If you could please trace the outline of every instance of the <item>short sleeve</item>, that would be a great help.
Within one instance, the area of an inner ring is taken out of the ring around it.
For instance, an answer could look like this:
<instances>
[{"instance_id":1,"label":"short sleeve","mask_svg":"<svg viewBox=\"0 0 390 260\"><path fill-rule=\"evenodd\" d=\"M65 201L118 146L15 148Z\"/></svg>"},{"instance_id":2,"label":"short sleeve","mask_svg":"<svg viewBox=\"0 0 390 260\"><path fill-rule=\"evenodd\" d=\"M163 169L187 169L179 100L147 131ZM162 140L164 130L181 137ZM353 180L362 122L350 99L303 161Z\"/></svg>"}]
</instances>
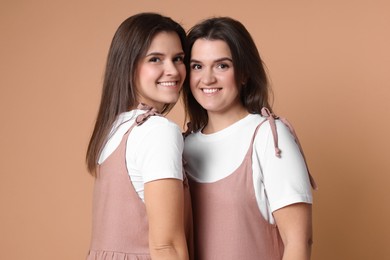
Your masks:
<instances>
[{"instance_id":1,"label":"short sleeve","mask_svg":"<svg viewBox=\"0 0 390 260\"><path fill-rule=\"evenodd\" d=\"M312 203L312 199L311 186L308 173L304 159L296 142L288 127L278 120L276 122L278 138L278 145L281 151L281 158L275 156L275 151L272 132L269 125L268 121L264 123L266 128L265 131L266 140L261 149L261 153L259 153L265 190L269 202L270 208L272 212L276 210L291 204L303 202L304 203Z\"/></svg>"},{"instance_id":2,"label":"short sleeve","mask_svg":"<svg viewBox=\"0 0 390 260\"><path fill-rule=\"evenodd\" d=\"M143 139L138 147L138 151L136 151L136 162L144 183L160 179L173 178L183 180L182 165L183 139L179 126L165 119L161 120L157 117L158 122L153 124L152 127L144 128L148 130L143 137ZM154 119L150 118L149 120L139 127L147 126L148 123Z\"/></svg>"}]
</instances>

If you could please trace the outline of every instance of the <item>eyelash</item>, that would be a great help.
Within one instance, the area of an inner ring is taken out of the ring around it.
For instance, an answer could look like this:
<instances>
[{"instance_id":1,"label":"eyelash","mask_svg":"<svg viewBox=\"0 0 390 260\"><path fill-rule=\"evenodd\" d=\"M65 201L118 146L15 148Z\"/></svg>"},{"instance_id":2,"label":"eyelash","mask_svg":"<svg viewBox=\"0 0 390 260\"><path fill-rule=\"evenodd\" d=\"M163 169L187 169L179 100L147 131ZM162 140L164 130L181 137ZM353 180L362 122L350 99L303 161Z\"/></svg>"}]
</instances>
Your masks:
<instances>
[{"instance_id":1,"label":"eyelash","mask_svg":"<svg viewBox=\"0 0 390 260\"><path fill-rule=\"evenodd\" d=\"M227 64L221 63L220 65L219 63L217 67L222 69L229 68L229 65Z\"/></svg>"},{"instance_id":2,"label":"eyelash","mask_svg":"<svg viewBox=\"0 0 390 260\"><path fill-rule=\"evenodd\" d=\"M201 65L197 64L191 64L191 69L196 70L201 69Z\"/></svg>"},{"instance_id":3,"label":"eyelash","mask_svg":"<svg viewBox=\"0 0 390 260\"><path fill-rule=\"evenodd\" d=\"M231 67L229 65L224 63L220 63L219 65L218 63L216 67L220 69L226 69ZM198 70L202 68L203 67L199 64L191 64L191 69L196 70Z\"/></svg>"},{"instance_id":4,"label":"eyelash","mask_svg":"<svg viewBox=\"0 0 390 260\"><path fill-rule=\"evenodd\" d=\"M177 63L178 62L184 62L184 56L178 56L173 58L173 62ZM149 60L149 62L159 62L162 60L158 57L151 57Z\"/></svg>"},{"instance_id":5,"label":"eyelash","mask_svg":"<svg viewBox=\"0 0 390 260\"><path fill-rule=\"evenodd\" d=\"M173 61L176 62L184 62L184 56L178 56L174 58Z\"/></svg>"},{"instance_id":6,"label":"eyelash","mask_svg":"<svg viewBox=\"0 0 390 260\"><path fill-rule=\"evenodd\" d=\"M161 61L161 59L157 57L151 57L149 60L149 62L157 62Z\"/></svg>"}]
</instances>

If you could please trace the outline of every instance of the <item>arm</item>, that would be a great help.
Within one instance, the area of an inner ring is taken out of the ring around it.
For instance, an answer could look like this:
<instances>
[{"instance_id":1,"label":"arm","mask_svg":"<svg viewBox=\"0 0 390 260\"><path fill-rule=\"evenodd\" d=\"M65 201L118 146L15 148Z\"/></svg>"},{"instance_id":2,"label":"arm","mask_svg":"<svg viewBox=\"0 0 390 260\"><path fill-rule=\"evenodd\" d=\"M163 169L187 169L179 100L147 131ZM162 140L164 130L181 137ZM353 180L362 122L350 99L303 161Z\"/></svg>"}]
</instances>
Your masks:
<instances>
[{"instance_id":1,"label":"arm","mask_svg":"<svg viewBox=\"0 0 390 260\"><path fill-rule=\"evenodd\" d=\"M183 188L182 181L177 179L159 179L161 180L152 181L145 184L145 202L149 223L149 245L151 256L153 260L161 260L165 259L170 260L188 260L188 255L187 246L184 231L183 209L184 205Z\"/></svg>"},{"instance_id":2,"label":"arm","mask_svg":"<svg viewBox=\"0 0 390 260\"><path fill-rule=\"evenodd\" d=\"M303 203L295 203L297 204L292 204L277 210L273 214L281 236L284 246L284 251L283 260L309 260L311 255L312 235L312 209L311 204Z\"/></svg>"},{"instance_id":3,"label":"arm","mask_svg":"<svg viewBox=\"0 0 390 260\"><path fill-rule=\"evenodd\" d=\"M281 151L280 158L275 155L274 137L270 128L263 130L269 133L265 132L263 136L267 136L266 145L260 158L263 169L264 185L267 192L267 198L274 218L279 230L284 246L284 251L283 260L309 260L311 255L312 233L312 210L311 206L312 200L311 187L305 161L297 143L289 128L280 121L276 121L277 134ZM260 146L259 151L262 151Z\"/></svg>"}]
</instances>

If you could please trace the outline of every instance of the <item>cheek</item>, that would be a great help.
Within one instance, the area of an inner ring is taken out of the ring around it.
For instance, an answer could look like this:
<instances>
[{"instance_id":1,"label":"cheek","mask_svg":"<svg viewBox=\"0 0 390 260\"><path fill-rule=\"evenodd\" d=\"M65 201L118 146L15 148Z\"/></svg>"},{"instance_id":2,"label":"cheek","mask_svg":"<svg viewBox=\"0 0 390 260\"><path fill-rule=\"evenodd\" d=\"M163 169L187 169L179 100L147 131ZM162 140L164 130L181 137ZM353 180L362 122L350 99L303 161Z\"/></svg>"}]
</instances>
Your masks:
<instances>
[{"instance_id":1,"label":"cheek","mask_svg":"<svg viewBox=\"0 0 390 260\"><path fill-rule=\"evenodd\" d=\"M236 81L234 75L234 73L230 73L226 75L225 80L229 85L236 85Z\"/></svg>"},{"instance_id":2,"label":"cheek","mask_svg":"<svg viewBox=\"0 0 390 260\"><path fill-rule=\"evenodd\" d=\"M199 75L198 75L195 73L190 73L189 75L190 79L190 81L189 79L191 89L196 88L196 87L198 83L200 78Z\"/></svg>"},{"instance_id":3,"label":"cheek","mask_svg":"<svg viewBox=\"0 0 390 260\"><path fill-rule=\"evenodd\" d=\"M197 92L196 91L197 87L198 83L197 85L198 80L192 75L190 77L189 83L191 92L192 92L194 96L195 96Z\"/></svg>"},{"instance_id":4,"label":"cheek","mask_svg":"<svg viewBox=\"0 0 390 260\"><path fill-rule=\"evenodd\" d=\"M178 67L177 69L179 73L182 78L183 81L186 76L186 68L184 64L183 64L179 66Z\"/></svg>"},{"instance_id":5,"label":"cheek","mask_svg":"<svg viewBox=\"0 0 390 260\"><path fill-rule=\"evenodd\" d=\"M194 79L191 77L189 82L190 86L190 89L193 94L194 94L196 93L195 89L196 91L196 86L198 86L194 83Z\"/></svg>"},{"instance_id":6,"label":"cheek","mask_svg":"<svg viewBox=\"0 0 390 260\"><path fill-rule=\"evenodd\" d=\"M221 81L223 80L225 86L234 91L237 92L239 91L239 86L237 86L236 81L236 80L233 74L231 75L226 75L226 77L224 77L224 79L219 80Z\"/></svg>"},{"instance_id":7,"label":"cheek","mask_svg":"<svg viewBox=\"0 0 390 260\"><path fill-rule=\"evenodd\" d=\"M141 66L138 71L137 75L137 79L138 77L139 81L143 81L147 80L152 77L154 76L155 72L151 69L145 66Z\"/></svg>"}]
</instances>

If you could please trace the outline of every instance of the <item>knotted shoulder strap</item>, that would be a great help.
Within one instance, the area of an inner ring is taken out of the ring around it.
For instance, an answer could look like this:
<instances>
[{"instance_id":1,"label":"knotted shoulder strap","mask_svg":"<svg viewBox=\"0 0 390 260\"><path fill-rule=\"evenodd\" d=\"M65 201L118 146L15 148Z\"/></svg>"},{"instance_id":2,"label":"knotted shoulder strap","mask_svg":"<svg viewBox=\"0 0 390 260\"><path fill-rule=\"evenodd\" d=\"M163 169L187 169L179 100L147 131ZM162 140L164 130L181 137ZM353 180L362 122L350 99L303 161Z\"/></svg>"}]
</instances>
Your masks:
<instances>
[{"instance_id":1,"label":"knotted shoulder strap","mask_svg":"<svg viewBox=\"0 0 390 260\"><path fill-rule=\"evenodd\" d=\"M149 118L152 116L156 115L158 116L162 116L156 109L145 104L141 103L140 103L137 108L138 109L142 110L146 110L146 112L138 116L137 117L135 121L135 122L138 126L143 124Z\"/></svg>"},{"instance_id":2,"label":"knotted shoulder strap","mask_svg":"<svg viewBox=\"0 0 390 260\"><path fill-rule=\"evenodd\" d=\"M288 127L296 142L304 159L305 164L308 171L310 182L313 189L317 190L318 188L317 184L316 183L309 170L306 158L304 154L303 150L296 133L294 129L291 124L287 121L287 119L276 116L270 112L268 108L264 107L263 107L261 111L261 115L267 119L270 124L271 129L273 136L275 151L275 156L279 157L280 159L281 155L281 151L278 146L278 138L276 125L275 120L279 120Z\"/></svg>"}]
</instances>

